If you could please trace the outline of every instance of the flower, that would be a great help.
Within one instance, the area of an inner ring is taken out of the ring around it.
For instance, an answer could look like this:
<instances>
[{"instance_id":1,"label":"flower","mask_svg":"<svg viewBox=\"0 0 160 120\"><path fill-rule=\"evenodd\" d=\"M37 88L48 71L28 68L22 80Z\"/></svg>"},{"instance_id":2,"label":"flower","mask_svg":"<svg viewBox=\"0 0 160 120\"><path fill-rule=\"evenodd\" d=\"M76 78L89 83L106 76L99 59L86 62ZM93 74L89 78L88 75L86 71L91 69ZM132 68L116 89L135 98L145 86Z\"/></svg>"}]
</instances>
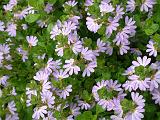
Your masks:
<instances>
[{"instance_id":1,"label":"flower","mask_svg":"<svg viewBox=\"0 0 160 120\"><path fill-rule=\"evenodd\" d=\"M58 80L65 79L63 78L68 78L69 76L65 70L64 72L61 68L60 70L58 70L54 72L53 71L53 76Z\"/></svg>"},{"instance_id":2,"label":"flower","mask_svg":"<svg viewBox=\"0 0 160 120\"><path fill-rule=\"evenodd\" d=\"M97 39L97 50L96 48L97 52L105 52L106 48L106 43L105 43L101 40L99 39L101 38Z\"/></svg>"},{"instance_id":3,"label":"flower","mask_svg":"<svg viewBox=\"0 0 160 120\"><path fill-rule=\"evenodd\" d=\"M156 4L155 0L144 0L143 4L141 5L140 10L143 11L148 12L150 8L151 9L152 9L154 4Z\"/></svg>"},{"instance_id":4,"label":"flower","mask_svg":"<svg viewBox=\"0 0 160 120\"><path fill-rule=\"evenodd\" d=\"M41 82L46 81L48 80L48 74L46 72L42 71L39 71L35 74L37 75L33 77L34 79L38 81L43 81Z\"/></svg>"},{"instance_id":5,"label":"flower","mask_svg":"<svg viewBox=\"0 0 160 120\"><path fill-rule=\"evenodd\" d=\"M7 76L3 76L1 77L0 78L0 85L7 86L8 84L7 80L10 78Z\"/></svg>"},{"instance_id":6,"label":"flower","mask_svg":"<svg viewBox=\"0 0 160 120\"><path fill-rule=\"evenodd\" d=\"M130 120L133 119L134 120L139 119L139 120L145 117L144 116L142 113L146 110L144 110L145 102L144 104L145 100L144 100L142 95L139 95L139 93L136 93L132 92L131 95L131 99L132 97L133 102L136 106L134 109L134 111L131 111L126 114L125 118L126 120Z\"/></svg>"},{"instance_id":7,"label":"flower","mask_svg":"<svg viewBox=\"0 0 160 120\"><path fill-rule=\"evenodd\" d=\"M39 20L35 23L39 24L37 25L42 28L47 27L47 25L44 21L40 20Z\"/></svg>"},{"instance_id":8,"label":"flower","mask_svg":"<svg viewBox=\"0 0 160 120\"><path fill-rule=\"evenodd\" d=\"M72 75L74 73L77 75L80 70L80 66L79 68L76 64L75 66L75 60L73 59L69 59L71 60L65 60L65 62L66 64L62 67L66 69L64 70L70 74L68 75Z\"/></svg>"},{"instance_id":9,"label":"flower","mask_svg":"<svg viewBox=\"0 0 160 120\"><path fill-rule=\"evenodd\" d=\"M151 76L150 87L149 86L150 90L150 91L154 90L156 87L157 89L160 83L160 71L158 71L153 75Z\"/></svg>"},{"instance_id":10,"label":"flower","mask_svg":"<svg viewBox=\"0 0 160 120\"><path fill-rule=\"evenodd\" d=\"M84 70L82 75L83 77L88 76L89 77L90 76L93 71L94 73L94 68L97 67L97 62L95 61L93 61L88 64L86 66Z\"/></svg>"},{"instance_id":11,"label":"flower","mask_svg":"<svg viewBox=\"0 0 160 120\"><path fill-rule=\"evenodd\" d=\"M156 43L152 40L151 39L147 45L147 49L146 52L149 52L149 56L152 56L152 54L155 58L157 55L157 50L154 45Z\"/></svg>"},{"instance_id":12,"label":"flower","mask_svg":"<svg viewBox=\"0 0 160 120\"><path fill-rule=\"evenodd\" d=\"M69 96L69 93L72 92L72 85L68 85L68 86L63 89L64 90L60 90L59 89L58 94L60 97L61 98L66 99L67 96Z\"/></svg>"},{"instance_id":13,"label":"flower","mask_svg":"<svg viewBox=\"0 0 160 120\"><path fill-rule=\"evenodd\" d=\"M48 91L46 92L42 92L41 95L42 102L47 104L49 108L53 108L53 104L55 103L54 99L56 98L53 96L52 97L52 92Z\"/></svg>"},{"instance_id":14,"label":"flower","mask_svg":"<svg viewBox=\"0 0 160 120\"><path fill-rule=\"evenodd\" d=\"M118 26L119 26L118 19L114 19L110 18L108 20L109 23L107 24L109 24L106 28L106 32L105 32L107 37L109 38L114 30L115 31L116 31Z\"/></svg>"},{"instance_id":15,"label":"flower","mask_svg":"<svg viewBox=\"0 0 160 120\"><path fill-rule=\"evenodd\" d=\"M87 110L91 108L91 105L84 101L80 100L78 100L78 106L81 107L81 110Z\"/></svg>"},{"instance_id":16,"label":"flower","mask_svg":"<svg viewBox=\"0 0 160 120\"><path fill-rule=\"evenodd\" d=\"M106 45L106 54L111 55L113 54L113 47L112 47L110 42L107 42Z\"/></svg>"},{"instance_id":17,"label":"flower","mask_svg":"<svg viewBox=\"0 0 160 120\"><path fill-rule=\"evenodd\" d=\"M17 48L18 53L21 55L22 55L22 61L25 62L28 58L28 51L23 50L20 46L19 48Z\"/></svg>"},{"instance_id":18,"label":"flower","mask_svg":"<svg viewBox=\"0 0 160 120\"><path fill-rule=\"evenodd\" d=\"M32 116L33 119L40 119L40 117L44 118L45 116L46 113L47 115L47 109L46 111L47 107L48 106L41 106L43 107L38 107L34 108L34 112Z\"/></svg>"},{"instance_id":19,"label":"flower","mask_svg":"<svg viewBox=\"0 0 160 120\"><path fill-rule=\"evenodd\" d=\"M10 114L6 114L5 120L19 120L18 113L13 114L15 115Z\"/></svg>"},{"instance_id":20,"label":"flower","mask_svg":"<svg viewBox=\"0 0 160 120\"><path fill-rule=\"evenodd\" d=\"M157 88L155 88L152 92L151 90L152 98L155 102L155 104L159 104L160 106L160 87Z\"/></svg>"},{"instance_id":21,"label":"flower","mask_svg":"<svg viewBox=\"0 0 160 120\"><path fill-rule=\"evenodd\" d=\"M81 57L85 59L85 60L92 61L96 58L95 57L94 54L92 50L88 50L88 47L84 48L83 46L81 53Z\"/></svg>"},{"instance_id":22,"label":"flower","mask_svg":"<svg viewBox=\"0 0 160 120\"><path fill-rule=\"evenodd\" d=\"M4 27L4 22L0 21L0 31L4 31L5 25Z\"/></svg>"},{"instance_id":23,"label":"flower","mask_svg":"<svg viewBox=\"0 0 160 120\"><path fill-rule=\"evenodd\" d=\"M53 9L53 4L47 3L47 4L44 9L45 13L46 11L48 15Z\"/></svg>"},{"instance_id":24,"label":"flower","mask_svg":"<svg viewBox=\"0 0 160 120\"><path fill-rule=\"evenodd\" d=\"M61 57L62 57L64 53L63 50L64 52L64 47L62 45L61 47L59 41L58 44L56 46L55 52L57 52L57 55Z\"/></svg>"},{"instance_id":25,"label":"flower","mask_svg":"<svg viewBox=\"0 0 160 120\"><path fill-rule=\"evenodd\" d=\"M0 44L0 52L6 55L10 53L10 48L8 44Z\"/></svg>"},{"instance_id":26,"label":"flower","mask_svg":"<svg viewBox=\"0 0 160 120\"><path fill-rule=\"evenodd\" d=\"M8 103L8 108L11 114L14 115L17 109L16 108L15 102L13 101L12 101Z\"/></svg>"},{"instance_id":27,"label":"flower","mask_svg":"<svg viewBox=\"0 0 160 120\"><path fill-rule=\"evenodd\" d=\"M27 24L23 24L21 25L23 29L24 30L28 29L28 28Z\"/></svg>"},{"instance_id":28,"label":"flower","mask_svg":"<svg viewBox=\"0 0 160 120\"><path fill-rule=\"evenodd\" d=\"M88 29L93 32L96 33L98 30L99 28L100 30L101 24L98 24L96 21L98 20L91 18L93 17L87 17L86 20L87 20L86 24Z\"/></svg>"},{"instance_id":29,"label":"flower","mask_svg":"<svg viewBox=\"0 0 160 120\"><path fill-rule=\"evenodd\" d=\"M80 107L76 106L78 105L76 104L71 103L70 105L70 109L73 116L76 116L80 114Z\"/></svg>"},{"instance_id":30,"label":"flower","mask_svg":"<svg viewBox=\"0 0 160 120\"><path fill-rule=\"evenodd\" d=\"M135 0L128 0L127 2L126 11L134 12L133 11L135 10L136 6Z\"/></svg>"},{"instance_id":31,"label":"flower","mask_svg":"<svg viewBox=\"0 0 160 120\"><path fill-rule=\"evenodd\" d=\"M142 57L144 58L138 57L137 56L137 61L134 61L132 62L133 66L137 67L140 66L144 66L145 67L150 63L151 59L152 58L147 58L147 56Z\"/></svg>"},{"instance_id":32,"label":"flower","mask_svg":"<svg viewBox=\"0 0 160 120\"><path fill-rule=\"evenodd\" d=\"M46 79L44 82L43 80L42 87L42 92L49 92L49 89L51 89L51 82L48 82Z\"/></svg>"},{"instance_id":33,"label":"flower","mask_svg":"<svg viewBox=\"0 0 160 120\"><path fill-rule=\"evenodd\" d=\"M67 2L64 3L72 7L74 7L78 2L75 1L75 0L71 0Z\"/></svg>"},{"instance_id":34,"label":"flower","mask_svg":"<svg viewBox=\"0 0 160 120\"><path fill-rule=\"evenodd\" d=\"M128 45L130 44L126 43L123 43L125 44L121 44L119 47L120 49L119 53L120 51L120 55L126 54L127 52L130 48Z\"/></svg>"},{"instance_id":35,"label":"flower","mask_svg":"<svg viewBox=\"0 0 160 120\"><path fill-rule=\"evenodd\" d=\"M82 47L82 42L81 41L77 41L77 42L73 44L72 50L76 55L80 52L82 51L83 45Z\"/></svg>"},{"instance_id":36,"label":"flower","mask_svg":"<svg viewBox=\"0 0 160 120\"><path fill-rule=\"evenodd\" d=\"M110 0L102 0L100 6L99 4L100 11L102 14L103 16L106 12L107 13L113 12L114 8L110 2L109 4Z\"/></svg>"},{"instance_id":37,"label":"flower","mask_svg":"<svg viewBox=\"0 0 160 120\"><path fill-rule=\"evenodd\" d=\"M115 19L118 21L120 21L118 20L124 17L122 17L125 13L123 10L125 9L119 5L116 5L116 14L114 18Z\"/></svg>"},{"instance_id":38,"label":"flower","mask_svg":"<svg viewBox=\"0 0 160 120\"><path fill-rule=\"evenodd\" d=\"M55 37L61 33L60 26L61 28L61 22L59 21L58 20L55 26L53 26L51 33L50 31L51 37L50 38L54 40L55 40Z\"/></svg>"},{"instance_id":39,"label":"flower","mask_svg":"<svg viewBox=\"0 0 160 120\"><path fill-rule=\"evenodd\" d=\"M64 23L61 31L64 36L66 36L70 34L71 32L72 31L77 29L77 27L75 23L71 21L65 21Z\"/></svg>"},{"instance_id":40,"label":"flower","mask_svg":"<svg viewBox=\"0 0 160 120\"><path fill-rule=\"evenodd\" d=\"M9 33L7 34L11 36L11 37L15 37L16 35L16 28L17 30L16 24L12 23L8 23L7 28L5 31Z\"/></svg>"},{"instance_id":41,"label":"flower","mask_svg":"<svg viewBox=\"0 0 160 120\"><path fill-rule=\"evenodd\" d=\"M27 41L28 42L30 47L32 46L36 46L38 41L37 37L35 36L28 36L26 37Z\"/></svg>"}]
</instances>

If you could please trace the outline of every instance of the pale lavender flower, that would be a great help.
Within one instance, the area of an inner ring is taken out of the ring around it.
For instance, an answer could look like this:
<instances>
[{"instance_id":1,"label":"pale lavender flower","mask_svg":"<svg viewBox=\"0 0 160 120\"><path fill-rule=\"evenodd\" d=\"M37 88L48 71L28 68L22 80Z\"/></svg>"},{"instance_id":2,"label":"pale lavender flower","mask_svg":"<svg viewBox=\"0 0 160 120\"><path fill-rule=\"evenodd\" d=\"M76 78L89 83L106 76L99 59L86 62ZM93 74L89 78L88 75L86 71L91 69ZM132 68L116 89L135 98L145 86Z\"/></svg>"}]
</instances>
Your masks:
<instances>
[{"instance_id":1,"label":"pale lavender flower","mask_svg":"<svg viewBox=\"0 0 160 120\"><path fill-rule=\"evenodd\" d=\"M89 6L93 5L94 1L92 0L86 0L85 2L85 6Z\"/></svg>"},{"instance_id":2,"label":"pale lavender flower","mask_svg":"<svg viewBox=\"0 0 160 120\"><path fill-rule=\"evenodd\" d=\"M79 42L79 37L77 33L77 31L73 31L75 32L71 32L68 36L68 44L72 44L77 42L78 40Z\"/></svg>"},{"instance_id":3,"label":"pale lavender flower","mask_svg":"<svg viewBox=\"0 0 160 120\"><path fill-rule=\"evenodd\" d=\"M152 98L155 102L155 104L159 104L160 106L160 87L157 88L152 91L151 90Z\"/></svg>"},{"instance_id":4,"label":"pale lavender flower","mask_svg":"<svg viewBox=\"0 0 160 120\"><path fill-rule=\"evenodd\" d=\"M14 101L12 101L8 103L8 106L7 106L11 114L14 115L17 109Z\"/></svg>"},{"instance_id":5,"label":"pale lavender flower","mask_svg":"<svg viewBox=\"0 0 160 120\"><path fill-rule=\"evenodd\" d=\"M68 86L63 89L64 90L60 90L59 89L58 94L60 97L61 98L66 99L67 96L69 96L69 93L72 92L72 85L68 85Z\"/></svg>"},{"instance_id":6,"label":"pale lavender flower","mask_svg":"<svg viewBox=\"0 0 160 120\"><path fill-rule=\"evenodd\" d=\"M135 32L136 26L133 24L135 24L135 20L134 22L133 18L129 18L127 15L125 18L125 24L126 26L121 30L123 31L118 32L114 41L115 43L116 41L116 45L119 45L125 43L129 43L128 39L129 37L134 35L136 31Z\"/></svg>"},{"instance_id":7,"label":"pale lavender flower","mask_svg":"<svg viewBox=\"0 0 160 120\"><path fill-rule=\"evenodd\" d=\"M108 21L109 22L107 27L106 28L106 32L105 32L107 37L109 38L114 30L115 31L116 31L118 26L119 26L118 19L115 19L109 18Z\"/></svg>"},{"instance_id":8,"label":"pale lavender flower","mask_svg":"<svg viewBox=\"0 0 160 120\"><path fill-rule=\"evenodd\" d=\"M4 22L0 21L0 31L4 31L5 25L4 27Z\"/></svg>"},{"instance_id":9,"label":"pale lavender flower","mask_svg":"<svg viewBox=\"0 0 160 120\"><path fill-rule=\"evenodd\" d=\"M8 44L0 44L0 52L4 54L5 55L9 54L10 52L10 48Z\"/></svg>"},{"instance_id":10,"label":"pale lavender flower","mask_svg":"<svg viewBox=\"0 0 160 120\"><path fill-rule=\"evenodd\" d=\"M130 44L127 43L123 43L125 44L122 44L119 46L120 50L119 49L120 55L126 54L130 48L128 45Z\"/></svg>"},{"instance_id":11,"label":"pale lavender flower","mask_svg":"<svg viewBox=\"0 0 160 120\"><path fill-rule=\"evenodd\" d=\"M10 78L7 76L3 76L1 77L0 78L0 85L7 86L8 84L7 80Z\"/></svg>"},{"instance_id":12,"label":"pale lavender flower","mask_svg":"<svg viewBox=\"0 0 160 120\"><path fill-rule=\"evenodd\" d=\"M42 87L42 92L48 92L49 90L50 88L51 90L51 82L48 82L46 79L44 82L43 80Z\"/></svg>"},{"instance_id":13,"label":"pale lavender flower","mask_svg":"<svg viewBox=\"0 0 160 120\"><path fill-rule=\"evenodd\" d=\"M158 88L158 87L160 83L160 71L158 71L153 75L151 76L150 87L149 86L150 90L151 91L156 88Z\"/></svg>"},{"instance_id":14,"label":"pale lavender flower","mask_svg":"<svg viewBox=\"0 0 160 120\"><path fill-rule=\"evenodd\" d=\"M76 6L78 2L77 2L74 0L70 0L64 3L72 7Z\"/></svg>"},{"instance_id":15,"label":"pale lavender flower","mask_svg":"<svg viewBox=\"0 0 160 120\"><path fill-rule=\"evenodd\" d=\"M46 72L42 71L39 71L35 74L37 75L33 77L35 80L43 82L43 81L47 81L48 79L48 74Z\"/></svg>"},{"instance_id":16,"label":"pale lavender flower","mask_svg":"<svg viewBox=\"0 0 160 120\"><path fill-rule=\"evenodd\" d=\"M19 120L18 113L13 114L15 115L10 114L6 114L5 120Z\"/></svg>"},{"instance_id":17,"label":"pale lavender flower","mask_svg":"<svg viewBox=\"0 0 160 120\"><path fill-rule=\"evenodd\" d=\"M148 90L150 82L150 78L144 78L144 80L141 79L140 76L136 75L132 75L128 77L132 82L129 84L132 84L132 90L137 90L138 88L142 91L146 91L147 88Z\"/></svg>"},{"instance_id":18,"label":"pale lavender flower","mask_svg":"<svg viewBox=\"0 0 160 120\"><path fill-rule=\"evenodd\" d=\"M78 105L81 109L82 110L87 110L91 108L91 105L84 101L80 100L78 100Z\"/></svg>"},{"instance_id":19,"label":"pale lavender flower","mask_svg":"<svg viewBox=\"0 0 160 120\"><path fill-rule=\"evenodd\" d=\"M106 54L110 55L110 57L113 53L113 47L112 47L110 42L107 42L106 45Z\"/></svg>"},{"instance_id":20,"label":"pale lavender flower","mask_svg":"<svg viewBox=\"0 0 160 120\"><path fill-rule=\"evenodd\" d=\"M3 5L4 10L7 11L12 11L12 10L14 6L10 4L5 4L7 5Z\"/></svg>"},{"instance_id":21,"label":"pale lavender flower","mask_svg":"<svg viewBox=\"0 0 160 120\"><path fill-rule=\"evenodd\" d=\"M157 50L155 46L153 45L156 43L152 40L151 39L147 45L147 49L146 52L148 52L150 57L151 56L153 55L155 58L157 55Z\"/></svg>"},{"instance_id":22,"label":"pale lavender flower","mask_svg":"<svg viewBox=\"0 0 160 120\"><path fill-rule=\"evenodd\" d=\"M145 111L144 107L145 105L144 101L145 103L145 100L144 100L142 95L139 95L139 93L135 93L133 92L131 93L131 97L133 101L133 102L136 106L134 110L135 111L131 111L126 114L125 117L126 120L140 120L145 117L144 116L142 113L146 112Z\"/></svg>"},{"instance_id":23,"label":"pale lavender flower","mask_svg":"<svg viewBox=\"0 0 160 120\"><path fill-rule=\"evenodd\" d=\"M110 2L110 0L102 0L100 6L99 4L100 11L102 15L102 16L106 13L108 13L113 12L114 8Z\"/></svg>"},{"instance_id":24,"label":"pale lavender flower","mask_svg":"<svg viewBox=\"0 0 160 120\"><path fill-rule=\"evenodd\" d=\"M77 25L73 22L69 21L65 21L63 25L62 30L61 30L63 35L65 36L69 35L72 31L77 29Z\"/></svg>"},{"instance_id":25,"label":"pale lavender flower","mask_svg":"<svg viewBox=\"0 0 160 120\"><path fill-rule=\"evenodd\" d=\"M52 92L48 91L46 92L42 92L41 95L42 102L47 104L49 108L53 108L53 104L55 103L54 99L56 98L52 95Z\"/></svg>"},{"instance_id":26,"label":"pale lavender flower","mask_svg":"<svg viewBox=\"0 0 160 120\"><path fill-rule=\"evenodd\" d=\"M4 59L3 54L4 53L0 52L0 65L2 63L3 59Z\"/></svg>"},{"instance_id":27,"label":"pale lavender flower","mask_svg":"<svg viewBox=\"0 0 160 120\"><path fill-rule=\"evenodd\" d=\"M71 60L65 60L65 62L66 64L62 67L66 69L64 70L70 74L68 75L76 74L77 75L80 70L80 67L75 64L75 60L73 59L69 59Z\"/></svg>"},{"instance_id":28,"label":"pale lavender flower","mask_svg":"<svg viewBox=\"0 0 160 120\"><path fill-rule=\"evenodd\" d=\"M97 62L95 61L93 61L88 64L86 66L84 70L82 75L83 77L88 76L88 78L91 74L92 72L93 74L94 70L97 66Z\"/></svg>"},{"instance_id":29,"label":"pale lavender flower","mask_svg":"<svg viewBox=\"0 0 160 120\"><path fill-rule=\"evenodd\" d=\"M44 21L40 20L39 20L35 23L39 24L37 25L42 28L47 27L47 25Z\"/></svg>"},{"instance_id":30,"label":"pale lavender flower","mask_svg":"<svg viewBox=\"0 0 160 120\"><path fill-rule=\"evenodd\" d=\"M36 46L38 41L37 37L35 36L26 36L26 39L29 44L30 48L32 46Z\"/></svg>"},{"instance_id":31,"label":"pale lavender flower","mask_svg":"<svg viewBox=\"0 0 160 120\"><path fill-rule=\"evenodd\" d=\"M154 4L156 4L156 1L154 0L144 0L143 4L141 5L140 10L143 11L148 12L150 8L151 9L152 9Z\"/></svg>"},{"instance_id":32,"label":"pale lavender flower","mask_svg":"<svg viewBox=\"0 0 160 120\"><path fill-rule=\"evenodd\" d=\"M47 3L47 4L44 9L45 13L46 11L48 15L53 9L53 4Z\"/></svg>"},{"instance_id":33,"label":"pale lavender flower","mask_svg":"<svg viewBox=\"0 0 160 120\"><path fill-rule=\"evenodd\" d=\"M106 43L105 43L101 40L99 39L101 38L97 39L97 49L95 49L99 52L105 52L106 48L105 44L106 45Z\"/></svg>"},{"instance_id":34,"label":"pale lavender flower","mask_svg":"<svg viewBox=\"0 0 160 120\"><path fill-rule=\"evenodd\" d=\"M96 33L98 30L98 28L99 30L102 24L98 24L97 21L99 19L94 19L91 17L87 17L86 20L87 20L86 24L88 29L93 32Z\"/></svg>"},{"instance_id":35,"label":"pale lavender flower","mask_svg":"<svg viewBox=\"0 0 160 120\"><path fill-rule=\"evenodd\" d=\"M58 41L58 44L56 46L55 52L57 52L57 55L61 57L63 56L64 52L64 47L62 46L61 45Z\"/></svg>"},{"instance_id":36,"label":"pale lavender flower","mask_svg":"<svg viewBox=\"0 0 160 120\"><path fill-rule=\"evenodd\" d=\"M116 5L116 13L114 14L116 14L114 18L115 20L116 18L118 22L120 18L121 19L125 13L123 10L125 9L119 5Z\"/></svg>"},{"instance_id":37,"label":"pale lavender flower","mask_svg":"<svg viewBox=\"0 0 160 120\"><path fill-rule=\"evenodd\" d=\"M88 47L84 48L83 46L81 53L81 57L85 59L85 60L92 61L95 59L95 56L92 50L89 50Z\"/></svg>"},{"instance_id":38,"label":"pale lavender flower","mask_svg":"<svg viewBox=\"0 0 160 120\"><path fill-rule=\"evenodd\" d=\"M37 91L35 90L31 90L31 89L27 87L26 90L26 97L27 95L26 105L27 107L33 105L31 103L31 99L32 95L37 96Z\"/></svg>"},{"instance_id":39,"label":"pale lavender flower","mask_svg":"<svg viewBox=\"0 0 160 120\"><path fill-rule=\"evenodd\" d=\"M20 46L19 48L16 49L18 52L22 57L22 61L25 62L28 58L28 51L23 50Z\"/></svg>"},{"instance_id":40,"label":"pale lavender flower","mask_svg":"<svg viewBox=\"0 0 160 120\"><path fill-rule=\"evenodd\" d=\"M80 18L80 16L74 16L68 19L68 21L70 21L76 24L77 25L79 25L79 21L78 21Z\"/></svg>"},{"instance_id":41,"label":"pale lavender flower","mask_svg":"<svg viewBox=\"0 0 160 120\"><path fill-rule=\"evenodd\" d=\"M130 48L131 52L132 53L137 55L138 56L142 56L142 52L137 48Z\"/></svg>"},{"instance_id":42,"label":"pale lavender flower","mask_svg":"<svg viewBox=\"0 0 160 120\"><path fill-rule=\"evenodd\" d=\"M71 103L70 106L70 110L72 115L75 117L80 114L80 107L77 106L77 104Z\"/></svg>"},{"instance_id":43,"label":"pale lavender flower","mask_svg":"<svg viewBox=\"0 0 160 120\"><path fill-rule=\"evenodd\" d=\"M21 25L23 30L29 29L28 28L27 24L23 24Z\"/></svg>"},{"instance_id":44,"label":"pale lavender flower","mask_svg":"<svg viewBox=\"0 0 160 120\"><path fill-rule=\"evenodd\" d=\"M134 72L135 74L135 69L134 68L136 67L133 66L131 66L126 69L128 70L124 70L126 71L122 74L125 75L133 75Z\"/></svg>"},{"instance_id":45,"label":"pale lavender flower","mask_svg":"<svg viewBox=\"0 0 160 120\"><path fill-rule=\"evenodd\" d=\"M127 2L126 11L134 12L133 11L135 10L136 6L135 0L128 0Z\"/></svg>"},{"instance_id":46,"label":"pale lavender flower","mask_svg":"<svg viewBox=\"0 0 160 120\"><path fill-rule=\"evenodd\" d=\"M53 112L49 111L48 110L47 117L42 119L45 120L58 120L54 117L53 116Z\"/></svg>"},{"instance_id":47,"label":"pale lavender flower","mask_svg":"<svg viewBox=\"0 0 160 120\"><path fill-rule=\"evenodd\" d=\"M59 21L57 22L55 26L53 26L52 31L50 33L51 34L51 37L50 37L51 39L55 40L55 37L60 34L61 34L60 26L61 27L61 22ZM58 22L59 22L59 23ZM59 24L60 23L60 24Z\"/></svg>"},{"instance_id":48,"label":"pale lavender flower","mask_svg":"<svg viewBox=\"0 0 160 120\"><path fill-rule=\"evenodd\" d=\"M134 61L132 62L133 66L138 67L138 66L142 66L146 67L151 61L151 58L147 58L147 56L142 57L144 58L138 57L137 56L137 61Z\"/></svg>"},{"instance_id":49,"label":"pale lavender flower","mask_svg":"<svg viewBox=\"0 0 160 120\"><path fill-rule=\"evenodd\" d=\"M15 37L16 35L16 28L17 30L16 24L12 23L8 23L7 28L5 31L9 33L7 34L11 36L11 37Z\"/></svg>"},{"instance_id":50,"label":"pale lavender flower","mask_svg":"<svg viewBox=\"0 0 160 120\"><path fill-rule=\"evenodd\" d=\"M57 79L55 80L60 80L66 78L70 77L69 76L65 70L64 72L61 68L60 70L58 70L54 72L53 71L53 76Z\"/></svg>"},{"instance_id":51,"label":"pale lavender flower","mask_svg":"<svg viewBox=\"0 0 160 120\"><path fill-rule=\"evenodd\" d=\"M150 67L151 69L156 70L160 70L160 62L159 61L155 61L157 62L151 64Z\"/></svg>"},{"instance_id":52,"label":"pale lavender flower","mask_svg":"<svg viewBox=\"0 0 160 120\"><path fill-rule=\"evenodd\" d=\"M47 107L48 106L41 106L43 107L38 107L34 108L34 112L32 116L33 119L40 119L40 117L43 118L45 117L45 114L47 114L47 109L46 111Z\"/></svg>"},{"instance_id":53,"label":"pale lavender flower","mask_svg":"<svg viewBox=\"0 0 160 120\"><path fill-rule=\"evenodd\" d=\"M73 44L72 50L76 55L80 52L82 51L83 46L82 45L82 41L77 41L77 42Z\"/></svg>"}]
</instances>

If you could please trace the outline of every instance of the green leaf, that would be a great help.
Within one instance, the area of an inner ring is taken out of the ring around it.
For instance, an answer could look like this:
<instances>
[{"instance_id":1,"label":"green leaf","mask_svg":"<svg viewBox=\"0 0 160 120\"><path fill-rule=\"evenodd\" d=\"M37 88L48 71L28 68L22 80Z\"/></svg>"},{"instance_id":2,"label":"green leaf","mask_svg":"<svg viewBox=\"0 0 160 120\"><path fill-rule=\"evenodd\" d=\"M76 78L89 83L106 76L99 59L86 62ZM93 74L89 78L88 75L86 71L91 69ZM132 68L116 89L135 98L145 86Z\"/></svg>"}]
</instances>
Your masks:
<instances>
[{"instance_id":1,"label":"green leaf","mask_svg":"<svg viewBox=\"0 0 160 120\"><path fill-rule=\"evenodd\" d=\"M97 103L96 108L96 114L98 115L100 113L104 112L106 110L104 109L99 105Z\"/></svg>"},{"instance_id":2,"label":"green leaf","mask_svg":"<svg viewBox=\"0 0 160 120\"><path fill-rule=\"evenodd\" d=\"M35 22L37 19L38 21L38 19L40 16L40 14L29 14L25 19L26 22L31 23Z\"/></svg>"},{"instance_id":3,"label":"green leaf","mask_svg":"<svg viewBox=\"0 0 160 120\"><path fill-rule=\"evenodd\" d=\"M87 111L83 112L83 114L78 115L76 119L77 120L93 120L92 117L92 112L90 111Z\"/></svg>"},{"instance_id":4,"label":"green leaf","mask_svg":"<svg viewBox=\"0 0 160 120\"><path fill-rule=\"evenodd\" d=\"M145 33L148 35L152 35L153 34L159 29L159 25L157 24L152 24L149 28L145 29Z\"/></svg>"},{"instance_id":5,"label":"green leaf","mask_svg":"<svg viewBox=\"0 0 160 120\"><path fill-rule=\"evenodd\" d=\"M55 4L57 0L49 0L48 2L51 4Z\"/></svg>"},{"instance_id":6,"label":"green leaf","mask_svg":"<svg viewBox=\"0 0 160 120\"><path fill-rule=\"evenodd\" d=\"M92 99L91 98L90 93L89 95L88 91L84 90L82 94L82 98L87 101L88 100Z\"/></svg>"}]
</instances>

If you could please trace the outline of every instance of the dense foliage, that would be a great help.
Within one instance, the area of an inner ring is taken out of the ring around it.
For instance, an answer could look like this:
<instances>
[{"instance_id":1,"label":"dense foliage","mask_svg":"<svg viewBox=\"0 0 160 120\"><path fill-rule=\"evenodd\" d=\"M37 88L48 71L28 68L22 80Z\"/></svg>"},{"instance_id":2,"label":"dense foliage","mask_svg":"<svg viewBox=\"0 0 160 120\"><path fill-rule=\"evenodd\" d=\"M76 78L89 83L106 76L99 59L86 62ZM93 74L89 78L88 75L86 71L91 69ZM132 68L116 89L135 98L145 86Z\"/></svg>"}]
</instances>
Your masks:
<instances>
[{"instance_id":1,"label":"dense foliage","mask_svg":"<svg viewBox=\"0 0 160 120\"><path fill-rule=\"evenodd\" d=\"M160 55L160 0L68 0L1 0L0 3L0 120L78 120L139 120L143 119L148 120L160 120Z\"/></svg>"}]
</instances>

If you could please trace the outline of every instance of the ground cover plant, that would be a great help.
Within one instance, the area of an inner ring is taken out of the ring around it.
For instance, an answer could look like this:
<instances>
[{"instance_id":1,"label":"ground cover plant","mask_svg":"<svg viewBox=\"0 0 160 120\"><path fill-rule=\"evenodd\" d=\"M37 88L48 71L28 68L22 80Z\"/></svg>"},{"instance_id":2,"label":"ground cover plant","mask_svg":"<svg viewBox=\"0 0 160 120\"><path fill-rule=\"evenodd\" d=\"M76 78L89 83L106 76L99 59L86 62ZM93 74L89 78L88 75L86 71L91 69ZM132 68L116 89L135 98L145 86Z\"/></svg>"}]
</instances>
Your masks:
<instances>
[{"instance_id":1,"label":"ground cover plant","mask_svg":"<svg viewBox=\"0 0 160 120\"><path fill-rule=\"evenodd\" d=\"M160 0L1 0L0 3L0 120L160 120L160 42Z\"/></svg>"}]
</instances>

